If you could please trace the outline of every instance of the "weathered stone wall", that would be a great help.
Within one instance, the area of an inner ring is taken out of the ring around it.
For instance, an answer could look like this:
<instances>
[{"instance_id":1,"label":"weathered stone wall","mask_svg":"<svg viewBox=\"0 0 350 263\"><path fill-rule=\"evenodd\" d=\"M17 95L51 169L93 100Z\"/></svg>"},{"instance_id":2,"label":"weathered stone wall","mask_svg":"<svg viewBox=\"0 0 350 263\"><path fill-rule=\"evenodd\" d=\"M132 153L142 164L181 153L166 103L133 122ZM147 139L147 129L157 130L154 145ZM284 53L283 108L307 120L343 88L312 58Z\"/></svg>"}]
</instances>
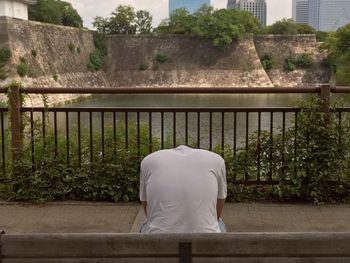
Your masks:
<instances>
[{"instance_id":1,"label":"weathered stone wall","mask_svg":"<svg viewBox=\"0 0 350 263\"><path fill-rule=\"evenodd\" d=\"M325 56L318 51L315 36L311 35L287 36L248 36L238 43L234 43L230 48L223 50L213 47L211 41L189 36L107 36L106 41L109 51L106 61L105 72L101 71L93 73L87 69L90 53L94 50L93 33L87 30L59 26L29 21L0 17L0 47L9 46L13 54L10 62L7 66L10 72L9 80L18 79L26 86L49 87L99 87L110 86L114 87L131 86L186 87L251 87L296 86L318 83L325 83L329 81L329 71L320 63ZM311 68L287 72L283 70L284 61L290 54L311 53L316 63ZM276 67L272 70L267 72L263 69L260 60L265 54L273 54L277 61ZM22 57L29 63L29 73L27 77L19 78L16 69ZM59 103L76 98L78 95L53 95L49 97L49 103ZM164 63L156 62L155 56L159 53L166 55L169 60ZM41 104L41 96L34 97L29 101L34 105ZM37 53L36 58L31 54L34 49ZM5 86L6 82L0 82L1 86ZM70 45L74 46L74 50L69 49ZM53 79L57 74L57 80Z\"/></svg>"},{"instance_id":2,"label":"weathered stone wall","mask_svg":"<svg viewBox=\"0 0 350 263\"><path fill-rule=\"evenodd\" d=\"M106 80L103 72L92 73L86 68L89 61L89 55L94 49L93 37L91 31L74 28L52 25L48 24L2 17L0 20L0 25L6 25L8 40L8 44L12 52L12 56L10 64L10 79L16 78L20 80L24 86L49 87L100 87L107 86ZM24 58L29 66L28 76L19 79L16 68L22 58ZM49 97L49 102L56 102L59 100L68 100L76 98L76 95L71 95L61 96L53 95ZM30 100L36 105L41 103L36 99ZM34 49L37 53L36 58L31 54ZM74 50L69 49L69 45L74 46ZM53 78L57 74L57 81Z\"/></svg>"},{"instance_id":3,"label":"weathered stone wall","mask_svg":"<svg viewBox=\"0 0 350 263\"><path fill-rule=\"evenodd\" d=\"M7 31L7 20L3 18L0 17L0 47L8 46L9 42L9 39Z\"/></svg>"},{"instance_id":4,"label":"weathered stone wall","mask_svg":"<svg viewBox=\"0 0 350 263\"><path fill-rule=\"evenodd\" d=\"M321 53L318 48L315 35L263 35L259 36L255 36L254 41L257 52L260 58L267 54L272 55L276 62L275 68L267 72L274 86L291 86L312 85L322 83L328 83L330 78L330 71L322 64L322 60L325 58L325 54ZM292 54L301 54L303 53L307 53L311 55L315 63L310 68L300 69L290 72L284 70L285 59Z\"/></svg>"},{"instance_id":5,"label":"weathered stone wall","mask_svg":"<svg viewBox=\"0 0 350 263\"><path fill-rule=\"evenodd\" d=\"M271 82L261 65L260 61L255 49L252 36L247 36L243 41L232 45L228 50L220 50L212 45L210 41L188 36L164 36L160 37L148 36L109 36L107 39L107 45L109 48L109 52L106 71L111 86L129 86L190 87L226 87L272 86ZM170 59L164 63L157 63L154 58L159 53L164 54ZM147 65L148 69L144 70L139 69L143 65Z\"/></svg>"}]
</instances>

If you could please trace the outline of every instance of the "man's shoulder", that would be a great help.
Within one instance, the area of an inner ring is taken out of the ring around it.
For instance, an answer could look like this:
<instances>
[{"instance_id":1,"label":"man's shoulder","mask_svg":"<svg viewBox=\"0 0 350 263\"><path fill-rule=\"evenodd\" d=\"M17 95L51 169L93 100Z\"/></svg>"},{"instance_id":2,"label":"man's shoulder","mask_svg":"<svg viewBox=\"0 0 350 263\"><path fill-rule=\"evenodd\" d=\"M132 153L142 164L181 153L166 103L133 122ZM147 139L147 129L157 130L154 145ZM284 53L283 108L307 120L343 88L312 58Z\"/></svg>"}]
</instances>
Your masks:
<instances>
[{"instance_id":1,"label":"man's shoulder","mask_svg":"<svg viewBox=\"0 0 350 263\"><path fill-rule=\"evenodd\" d=\"M216 162L223 163L225 162L222 156L214 152L202 149L196 149L196 151L198 151L203 157L207 158Z\"/></svg>"},{"instance_id":2,"label":"man's shoulder","mask_svg":"<svg viewBox=\"0 0 350 263\"><path fill-rule=\"evenodd\" d=\"M160 160L158 159L162 156L164 156L164 154L168 154L169 152L169 150L167 149L161 149L163 150L159 150L155 152L151 153L142 159L144 160L141 161L141 165L151 162L155 161L156 160Z\"/></svg>"}]
</instances>

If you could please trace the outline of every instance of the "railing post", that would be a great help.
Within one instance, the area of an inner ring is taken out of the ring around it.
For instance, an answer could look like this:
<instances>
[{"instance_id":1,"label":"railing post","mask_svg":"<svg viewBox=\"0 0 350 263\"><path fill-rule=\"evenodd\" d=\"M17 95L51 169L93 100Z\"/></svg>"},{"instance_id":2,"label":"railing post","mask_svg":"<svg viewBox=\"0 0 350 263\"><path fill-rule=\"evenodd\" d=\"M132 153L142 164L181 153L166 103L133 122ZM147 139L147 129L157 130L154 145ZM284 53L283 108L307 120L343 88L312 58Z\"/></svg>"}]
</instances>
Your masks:
<instances>
[{"instance_id":1,"label":"railing post","mask_svg":"<svg viewBox=\"0 0 350 263\"><path fill-rule=\"evenodd\" d=\"M9 96L9 105L11 124L11 135L12 139L11 142L12 156L12 160L17 160L20 156L22 148L22 129L21 110L22 104L20 90L20 84L16 83L10 85Z\"/></svg>"},{"instance_id":2,"label":"railing post","mask_svg":"<svg viewBox=\"0 0 350 263\"><path fill-rule=\"evenodd\" d=\"M328 83L327 85L322 85L321 88L320 95L322 102L321 111L327 114L328 118L330 115L330 103L331 87Z\"/></svg>"}]
</instances>

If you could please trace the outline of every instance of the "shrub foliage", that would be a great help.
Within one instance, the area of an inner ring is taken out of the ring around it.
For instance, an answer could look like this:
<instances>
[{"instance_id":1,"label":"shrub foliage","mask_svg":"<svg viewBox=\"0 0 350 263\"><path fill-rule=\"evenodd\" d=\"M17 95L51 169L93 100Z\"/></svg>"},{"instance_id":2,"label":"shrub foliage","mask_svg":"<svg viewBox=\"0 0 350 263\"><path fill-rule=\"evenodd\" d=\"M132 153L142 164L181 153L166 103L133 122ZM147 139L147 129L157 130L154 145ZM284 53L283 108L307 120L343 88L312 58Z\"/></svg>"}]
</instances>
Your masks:
<instances>
[{"instance_id":1,"label":"shrub foliage","mask_svg":"<svg viewBox=\"0 0 350 263\"><path fill-rule=\"evenodd\" d=\"M28 75L29 67L29 66L26 61L25 59L21 58L21 62L20 63L17 67L17 72L20 77L24 77L24 76Z\"/></svg>"},{"instance_id":2,"label":"shrub foliage","mask_svg":"<svg viewBox=\"0 0 350 263\"><path fill-rule=\"evenodd\" d=\"M350 73L349 75L350 69L350 23L340 28L335 32L330 33L321 47L324 51L325 49L328 53L328 64L335 74L337 85L350 85Z\"/></svg>"},{"instance_id":3,"label":"shrub foliage","mask_svg":"<svg viewBox=\"0 0 350 263\"><path fill-rule=\"evenodd\" d=\"M212 7L204 6L192 15L186 9L182 8L174 10L170 15L169 19L163 21L155 31L159 34L186 34L206 38L211 40L214 46L225 48L229 46L232 42L240 39L247 33L256 33L260 31L261 27L260 23L251 13L234 9L226 9L214 10Z\"/></svg>"},{"instance_id":4,"label":"shrub foliage","mask_svg":"<svg viewBox=\"0 0 350 263\"><path fill-rule=\"evenodd\" d=\"M6 64L10 59L12 55L12 53L10 49L6 47L0 49L0 63L2 64Z\"/></svg>"},{"instance_id":5,"label":"shrub foliage","mask_svg":"<svg viewBox=\"0 0 350 263\"><path fill-rule=\"evenodd\" d=\"M298 114L296 125L279 131L275 130L273 135L267 131L256 131L250 135L247 147L239 148L235 155L229 149L224 152L227 170L228 190L228 201L276 200L304 200L318 203L342 201L350 201L350 120L343 118L341 125L333 113L329 115L319 110L323 103L318 97L312 97L301 103L302 110ZM52 200L130 201L138 201L139 167L141 159L149 153L150 144L148 127L141 125L139 130L140 142L136 140L138 132L137 125L130 120L128 127L119 124L116 130L117 141L115 142L114 127L106 125L104 136L105 149L102 154L101 133L95 130L90 138L87 127L82 127L81 141L77 137L77 132L71 133L68 141L63 131L55 135L47 122L45 137L42 136L43 124L39 121L34 122L34 131L35 158L32 164L31 129L24 128L25 141L22 157L8 164L6 175L0 171L0 199L41 202ZM274 180L279 181L278 185L251 186L236 185L237 180L256 179L257 175L262 180ZM154 151L161 147L158 137L152 137L152 147ZM172 147L170 140L164 146ZM67 141L69 145L69 156L67 157ZM332 186L329 181L338 182ZM125 134L128 130L128 142ZM79 161L79 150L82 156ZM75 132L77 127L71 127ZM79 143L85 147L79 147Z\"/></svg>"},{"instance_id":6,"label":"shrub foliage","mask_svg":"<svg viewBox=\"0 0 350 263\"><path fill-rule=\"evenodd\" d=\"M87 66L90 71L97 71L102 69L104 65L104 59L106 55L107 57L108 51L106 44L105 46L104 40L104 36L100 34L95 34L94 36L94 40L95 50L91 53L90 54L90 61L88 65Z\"/></svg>"},{"instance_id":7,"label":"shrub foliage","mask_svg":"<svg viewBox=\"0 0 350 263\"><path fill-rule=\"evenodd\" d=\"M274 67L276 62L272 55L268 54L266 54L262 57L261 62L265 70L270 70Z\"/></svg>"},{"instance_id":8,"label":"shrub foliage","mask_svg":"<svg viewBox=\"0 0 350 263\"><path fill-rule=\"evenodd\" d=\"M292 71L297 69L298 68L306 68L311 67L314 61L311 55L306 53L301 53L303 54L297 54L299 55L292 54L288 57L285 60L284 69L288 71Z\"/></svg>"}]
</instances>

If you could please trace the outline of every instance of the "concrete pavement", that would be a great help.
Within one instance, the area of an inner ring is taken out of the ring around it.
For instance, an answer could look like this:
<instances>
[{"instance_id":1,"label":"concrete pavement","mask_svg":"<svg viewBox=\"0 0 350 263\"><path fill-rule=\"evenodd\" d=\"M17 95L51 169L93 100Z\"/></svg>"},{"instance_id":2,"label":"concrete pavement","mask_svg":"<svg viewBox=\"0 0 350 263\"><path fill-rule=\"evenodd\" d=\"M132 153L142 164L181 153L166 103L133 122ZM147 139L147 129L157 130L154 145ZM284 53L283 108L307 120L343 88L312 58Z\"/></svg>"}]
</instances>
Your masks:
<instances>
[{"instance_id":1,"label":"concrete pavement","mask_svg":"<svg viewBox=\"0 0 350 263\"><path fill-rule=\"evenodd\" d=\"M51 203L39 205L0 202L0 230L5 230L8 234L23 233L123 233L136 232L139 226L145 219L144 213L139 204L135 203L122 204L104 203L70 202ZM350 232L350 205L345 204L337 205L316 206L309 204L235 203L228 203L225 208L223 218L230 232Z\"/></svg>"}]
</instances>

